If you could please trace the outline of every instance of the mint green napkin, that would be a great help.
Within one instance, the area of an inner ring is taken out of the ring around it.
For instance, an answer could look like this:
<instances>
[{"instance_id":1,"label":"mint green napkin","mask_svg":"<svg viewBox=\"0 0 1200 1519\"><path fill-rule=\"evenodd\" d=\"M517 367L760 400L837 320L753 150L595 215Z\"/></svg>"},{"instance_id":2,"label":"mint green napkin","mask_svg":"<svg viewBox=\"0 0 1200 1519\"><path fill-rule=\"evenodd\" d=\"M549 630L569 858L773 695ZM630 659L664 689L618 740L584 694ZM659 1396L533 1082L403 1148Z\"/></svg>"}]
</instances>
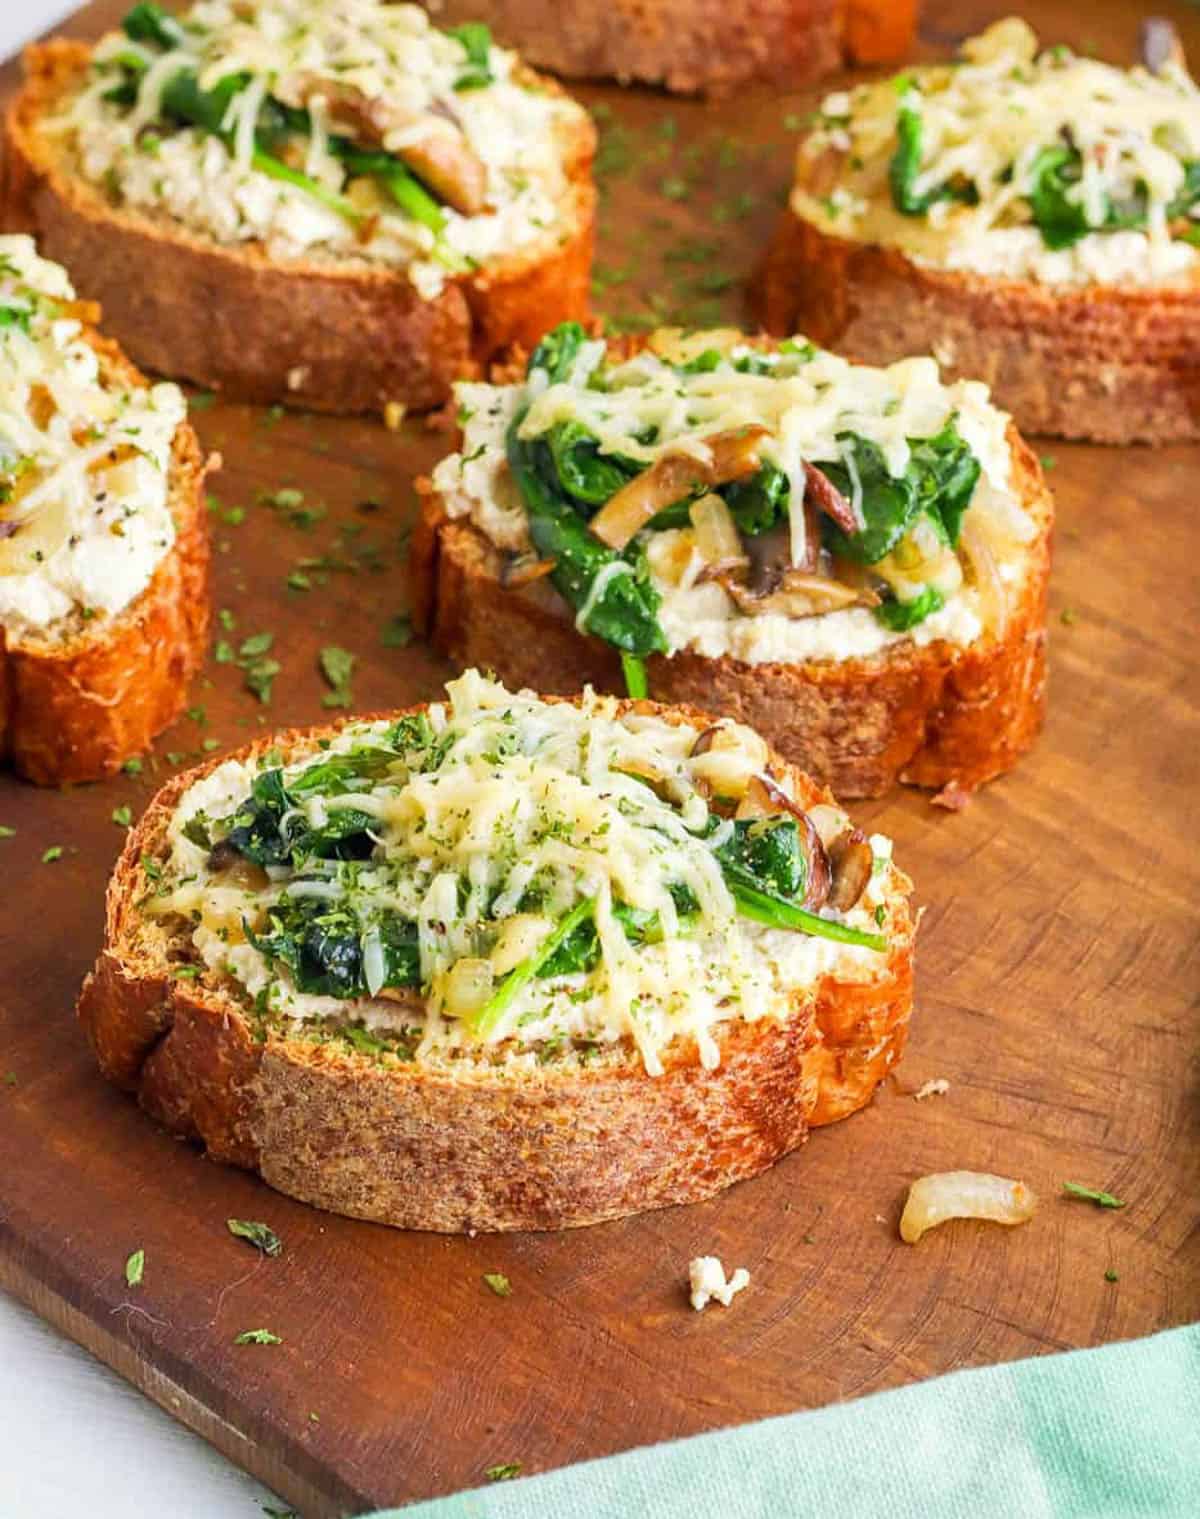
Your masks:
<instances>
[{"instance_id":1,"label":"mint green napkin","mask_svg":"<svg viewBox=\"0 0 1200 1519\"><path fill-rule=\"evenodd\" d=\"M813 1515L826 1519L1200 1519L1200 1324L1137 1341L954 1374L862 1400L630 1452L405 1508L401 1519L790 1519Z\"/></svg>"}]
</instances>

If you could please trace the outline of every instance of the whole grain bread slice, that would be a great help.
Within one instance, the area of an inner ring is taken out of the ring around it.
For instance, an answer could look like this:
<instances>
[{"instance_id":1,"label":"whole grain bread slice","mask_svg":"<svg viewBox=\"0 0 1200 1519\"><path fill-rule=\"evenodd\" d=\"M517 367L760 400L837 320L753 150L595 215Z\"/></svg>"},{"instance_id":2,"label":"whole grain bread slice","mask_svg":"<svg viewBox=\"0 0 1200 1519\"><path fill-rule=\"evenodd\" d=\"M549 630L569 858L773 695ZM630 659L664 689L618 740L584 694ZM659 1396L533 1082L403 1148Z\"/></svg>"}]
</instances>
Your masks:
<instances>
[{"instance_id":1,"label":"whole grain bread slice","mask_svg":"<svg viewBox=\"0 0 1200 1519\"><path fill-rule=\"evenodd\" d=\"M685 650L647 660L650 692L660 701L707 705L758 730L788 758L844 798L880 796L899 781L936 789L954 782L968 791L1008 771L1031 746L1041 727L1045 702L1046 601L1054 509L1038 460L1010 424L1014 492L1036 523L1036 536L1024 549L1024 575L1002 631L986 634L971 644L897 642L866 658L749 664L728 656L713 658ZM579 632L567 604L543 580L509 591L501 582L504 557L468 520L450 518L438 493L425 480L417 481L422 505L408 560L415 625L455 664L494 670L505 683L567 694L587 685L618 692L624 685L619 652L599 639Z\"/></svg>"},{"instance_id":2,"label":"whole grain bread slice","mask_svg":"<svg viewBox=\"0 0 1200 1519\"><path fill-rule=\"evenodd\" d=\"M129 835L107 891L105 945L80 994L78 1013L104 1075L135 1094L144 1109L173 1132L202 1143L211 1158L257 1171L276 1189L328 1210L399 1226L445 1232L573 1227L706 1197L758 1173L804 1142L809 1127L846 1116L864 1105L902 1053L911 1013L915 923L907 879L895 871L880 926L891 946L872 977L849 982L827 974L800 994L785 1020L730 1020L712 1030L722 1053L716 1070L704 1070L692 1040L679 1039L663 1052L664 1074L650 1078L630 1043L589 1064L565 1053L535 1067L512 1064L505 1046L424 1062L382 1049L367 1052L336 1032L261 1021L234 980L199 966L187 926L149 918L140 907L167 849L167 825L184 792L219 762L215 760L170 780ZM341 724L263 738L236 756L248 759L271 746L290 759L314 749ZM791 773L800 805L830 800L829 793L773 756L774 774ZM638 703L636 709L707 726L711 719L692 711Z\"/></svg>"},{"instance_id":3,"label":"whole grain bread slice","mask_svg":"<svg viewBox=\"0 0 1200 1519\"><path fill-rule=\"evenodd\" d=\"M143 751L184 709L189 681L202 665L209 629L209 542L204 491L206 468L194 430L185 420L175 431L169 468L168 501L177 534L145 589L119 613L84 622L80 616L40 637L17 636L0 626L0 755L28 780L47 785L94 781L116 772L124 762ZM87 327L85 336L100 356L101 374L108 383L140 388L147 383L116 343Z\"/></svg>"},{"instance_id":4,"label":"whole grain bread slice","mask_svg":"<svg viewBox=\"0 0 1200 1519\"><path fill-rule=\"evenodd\" d=\"M768 332L781 337L798 331L852 359L884 364L916 352L934 352L948 377L986 381L997 404L1011 412L1022 431L1111 444L1159 444L1200 438L1200 282L1159 287L1055 286L917 265L897 249L832 236L789 210L784 212L750 292L753 312Z\"/></svg>"},{"instance_id":5,"label":"whole grain bread slice","mask_svg":"<svg viewBox=\"0 0 1200 1519\"><path fill-rule=\"evenodd\" d=\"M675 92L721 94L755 81L791 89L851 63L880 63L904 57L914 41L917 7L915 0L756 0L751 4L730 5L720 0L599 0L577 0L568 7L549 0L432 0L426 5L439 23L485 20L505 44L517 47L532 63L568 77L611 78L662 85Z\"/></svg>"},{"instance_id":6,"label":"whole grain bread slice","mask_svg":"<svg viewBox=\"0 0 1200 1519\"><path fill-rule=\"evenodd\" d=\"M389 402L424 411L446 400L453 380L478 374L486 362L512 344L532 345L554 322L586 316L594 234L595 194L590 171L596 136L586 115L562 139L567 176L559 224L519 252L487 263L473 274L449 278L436 298L423 300L404 273L360 260L273 262L257 243L226 246L186 229L170 218L112 204L102 190L75 173L62 148L42 130L42 122L86 72L92 51L83 43L58 39L25 50L26 81L5 115L0 214L8 228L35 233L44 254L66 265L82 293L103 303L109 328L138 362L150 370L220 390L232 398L264 404L286 402L312 410L342 413L381 411Z\"/></svg>"}]
</instances>

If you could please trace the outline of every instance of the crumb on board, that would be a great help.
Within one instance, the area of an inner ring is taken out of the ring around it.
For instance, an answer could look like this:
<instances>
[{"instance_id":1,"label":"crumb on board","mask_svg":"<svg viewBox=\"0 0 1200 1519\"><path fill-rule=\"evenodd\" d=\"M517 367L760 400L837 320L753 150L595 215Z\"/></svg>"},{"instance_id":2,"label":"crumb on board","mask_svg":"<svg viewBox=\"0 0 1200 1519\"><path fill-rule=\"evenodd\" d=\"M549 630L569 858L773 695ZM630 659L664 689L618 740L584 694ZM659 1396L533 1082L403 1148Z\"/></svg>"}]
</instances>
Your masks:
<instances>
[{"instance_id":1,"label":"crumb on board","mask_svg":"<svg viewBox=\"0 0 1200 1519\"><path fill-rule=\"evenodd\" d=\"M950 1089L950 1082L944 1078L937 1078L925 1082L913 1095L916 1100L920 1101L933 1096L945 1095Z\"/></svg>"},{"instance_id":2,"label":"crumb on board","mask_svg":"<svg viewBox=\"0 0 1200 1519\"><path fill-rule=\"evenodd\" d=\"M931 804L955 812L959 812L965 809L971 799L971 792L962 786L955 780L951 780L941 790L931 797Z\"/></svg>"},{"instance_id":3,"label":"crumb on board","mask_svg":"<svg viewBox=\"0 0 1200 1519\"><path fill-rule=\"evenodd\" d=\"M690 1300L695 1311L702 1311L710 1301L715 1300L728 1308L734 1296L749 1284L750 1276L745 1268L737 1267L727 1281L723 1266L719 1258L707 1256L693 1258L689 1264Z\"/></svg>"}]
</instances>

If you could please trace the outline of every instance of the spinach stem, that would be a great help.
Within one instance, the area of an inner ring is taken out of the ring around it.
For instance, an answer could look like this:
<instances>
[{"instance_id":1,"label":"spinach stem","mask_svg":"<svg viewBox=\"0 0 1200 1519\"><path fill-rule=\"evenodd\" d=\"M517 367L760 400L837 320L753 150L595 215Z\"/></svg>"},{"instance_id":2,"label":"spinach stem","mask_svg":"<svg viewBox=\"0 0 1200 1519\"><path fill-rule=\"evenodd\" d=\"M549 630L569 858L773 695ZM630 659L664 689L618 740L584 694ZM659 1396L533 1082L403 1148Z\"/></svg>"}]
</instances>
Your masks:
<instances>
[{"instance_id":1,"label":"spinach stem","mask_svg":"<svg viewBox=\"0 0 1200 1519\"><path fill-rule=\"evenodd\" d=\"M726 882L741 915L769 927L796 930L827 939L868 948L882 953L888 950L888 942L885 936L853 928L798 907L779 897L744 882L725 868Z\"/></svg>"},{"instance_id":2,"label":"spinach stem","mask_svg":"<svg viewBox=\"0 0 1200 1519\"><path fill-rule=\"evenodd\" d=\"M640 656L622 651L621 657L623 673L629 698L636 700L645 700L648 695L648 680L645 662Z\"/></svg>"},{"instance_id":3,"label":"spinach stem","mask_svg":"<svg viewBox=\"0 0 1200 1519\"><path fill-rule=\"evenodd\" d=\"M561 919L557 926L534 952L512 970L489 1000L476 1014L464 1021L478 1037L483 1038L492 1032L520 992L537 974L574 930L591 917L595 908L595 897L585 899Z\"/></svg>"}]
</instances>

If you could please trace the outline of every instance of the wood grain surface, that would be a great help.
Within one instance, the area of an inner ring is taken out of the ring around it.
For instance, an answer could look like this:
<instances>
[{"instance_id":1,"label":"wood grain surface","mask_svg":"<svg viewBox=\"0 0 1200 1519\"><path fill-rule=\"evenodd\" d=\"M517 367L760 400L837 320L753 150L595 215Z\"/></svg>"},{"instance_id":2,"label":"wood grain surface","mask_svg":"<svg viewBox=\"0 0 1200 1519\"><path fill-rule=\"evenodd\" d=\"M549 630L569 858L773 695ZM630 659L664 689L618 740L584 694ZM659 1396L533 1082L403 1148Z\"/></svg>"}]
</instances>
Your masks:
<instances>
[{"instance_id":1,"label":"wood grain surface","mask_svg":"<svg viewBox=\"0 0 1200 1519\"><path fill-rule=\"evenodd\" d=\"M139 776L57 795L0 778L0 880L0 1281L313 1517L332 1516L475 1485L490 1465L520 1460L526 1472L861 1394L958 1368L1140 1335L1200 1316L1200 1155L1195 1048L1200 860L1193 834L1200 767L1196 449L1124 452L1053 445L1058 508L1049 724L1035 754L956 816L910 791L856 810L863 821L889 832L925 906L912 1044L898 1077L861 1116L816 1134L795 1157L713 1202L574 1233L473 1239L410 1235L316 1213L166 1137L95 1073L72 1016L74 997L99 944L103 887L123 833L113 809L138 809L172 769L271 725L311 721L323 712L318 649L333 643L355 652L354 704L374 709L430 697L448 672L418 646L395 647L412 480L444 447L436 432L211 404L194 413L203 441L226 459L214 486L218 636L231 646L270 631L279 668L269 706L249 694L237 662L210 661L187 717L165 736ZM737 317L738 287L769 229L789 174L789 141L815 95L739 99L716 108L612 89L583 91L605 120L605 190L597 302L601 309L707 320ZM1044 1198L1035 1220L1017 1231L954 1223L907 1248L895 1228L909 1180L945 1168L982 1168L1025 1178ZM1085 11L1061 1L1039 7L1043 34L1128 58L1139 8L1100 0ZM753 1285L730 1310L691 1311L682 1286L689 1257L703 1251L750 1270ZM923 50L934 51L1005 7L937 0L926 8ZM266 1220L284 1239L284 1254L269 1261L226 1233L227 1217ZM1128 1201L1119 1213L1061 1197L1064 1178L1107 1189ZM124 8L108 2L89 7L68 29L92 36ZM1200 14L1177 4L1169 10L1200 60ZM263 1327L282 1337L277 1346L234 1345L238 1332ZM144 1282L127 1289L124 1261L144 1248ZM917 1103L914 1089L943 1076L949 1094ZM511 1298L489 1292L483 1272L508 1275ZM304 492L271 508L259 499L287 486Z\"/></svg>"}]
</instances>

